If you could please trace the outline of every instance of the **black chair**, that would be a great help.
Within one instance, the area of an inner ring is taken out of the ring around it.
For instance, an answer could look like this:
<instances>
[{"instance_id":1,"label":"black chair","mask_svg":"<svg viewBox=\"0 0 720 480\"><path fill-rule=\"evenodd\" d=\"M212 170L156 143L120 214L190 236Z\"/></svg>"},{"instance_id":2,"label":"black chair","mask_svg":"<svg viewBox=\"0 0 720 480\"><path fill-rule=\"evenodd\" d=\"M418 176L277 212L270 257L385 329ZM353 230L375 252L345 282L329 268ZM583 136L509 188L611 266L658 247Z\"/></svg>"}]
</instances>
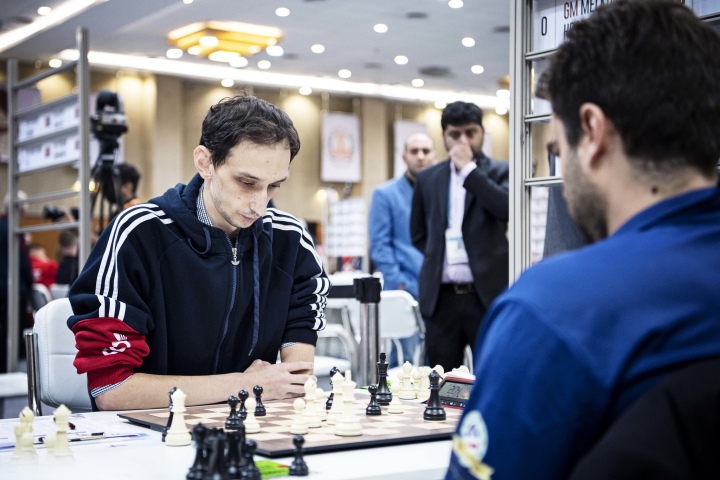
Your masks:
<instances>
[{"instance_id":1,"label":"black chair","mask_svg":"<svg viewBox=\"0 0 720 480\"><path fill-rule=\"evenodd\" d=\"M715 480L720 479L720 357L691 364L671 374L658 386L643 396L620 417L614 423L601 439L576 466L569 480Z\"/></svg>"}]
</instances>

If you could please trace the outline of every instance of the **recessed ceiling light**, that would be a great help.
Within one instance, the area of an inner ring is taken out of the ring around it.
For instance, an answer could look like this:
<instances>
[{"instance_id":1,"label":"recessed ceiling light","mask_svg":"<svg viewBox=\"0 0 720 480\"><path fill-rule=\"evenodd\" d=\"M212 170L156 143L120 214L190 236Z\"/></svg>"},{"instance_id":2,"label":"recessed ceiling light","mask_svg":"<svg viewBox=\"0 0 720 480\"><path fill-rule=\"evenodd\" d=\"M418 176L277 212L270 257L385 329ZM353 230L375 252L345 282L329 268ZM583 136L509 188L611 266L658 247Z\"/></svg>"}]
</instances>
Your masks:
<instances>
[{"instance_id":1,"label":"recessed ceiling light","mask_svg":"<svg viewBox=\"0 0 720 480\"><path fill-rule=\"evenodd\" d=\"M221 80L221 85L224 87L229 88L234 86L235 84L234 80L228 78L224 78L226 79Z\"/></svg>"},{"instance_id":2,"label":"recessed ceiling light","mask_svg":"<svg viewBox=\"0 0 720 480\"><path fill-rule=\"evenodd\" d=\"M484 67L481 65L473 65L471 68L472 73L477 74L482 74L484 71Z\"/></svg>"},{"instance_id":3,"label":"recessed ceiling light","mask_svg":"<svg viewBox=\"0 0 720 480\"><path fill-rule=\"evenodd\" d=\"M211 35L201 37L197 42L201 45L199 46L209 47L213 47L218 45L220 40L216 37Z\"/></svg>"},{"instance_id":4,"label":"recessed ceiling light","mask_svg":"<svg viewBox=\"0 0 720 480\"><path fill-rule=\"evenodd\" d=\"M311 46L311 50L312 52L317 54L322 53L325 51L325 47L323 45L319 44L315 44Z\"/></svg>"},{"instance_id":5,"label":"recessed ceiling light","mask_svg":"<svg viewBox=\"0 0 720 480\"><path fill-rule=\"evenodd\" d=\"M446 102L438 100L439 101L435 101L434 104L435 108L443 110L447 105Z\"/></svg>"},{"instance_id":6,"label":"recessed ceiling light","mask_svg":"<svg viewBox=\"0 0 720 480\"><path fill-rule=\"evenodd\" d=\"M47 6L42 6L37 9L37 14L41 16L44 16L49 14L52 10L52 8Z\"/></svg>"},{"instance_id":7,"label":"recessed ceiling light","mask_svg":"<svg viewBox=\"0 0 720 480\"><path fill-rule=\"evenodd\" d=\"M505 98L509 99L510 97L510 91L507 89L500 89L496 91L496 96L500 98Z\"/></svg>"},{"instance_id":8,"label":"recessed ceiling light","mask_svg":"<svg viewBox=\"0 0 720 480\"><path fill-rule=\"evenodd\" d=\"M495 112L499 115L504 115L508 113L508 109L506 107L502 106L498 106L497 108L496 106Z\"/></svg>"},{"instance_id":9,"label":"recessed ceiling light","mask_svg":"<svg viewBox=\"0 0 720 480\"><path fill-rule=\"evenodd\" d=\"M183 3L187 5L191 4L191 2L192 4L194 0L183 0Z\"/></svg>"},{"instance_id":10,"label":"recessed ceiling light","mask_svg":"<svg viewBox=\"0 0 720 480\"><path fill-rule=\"evenodd\" d=\"M421 78L416 78L411 81L412 86L419 88L420 87L424 86L424 80L420 79Z\"/></svg>"},{"instance_id":11,"label":"recessed ceiling light","mask_svg":"<svg viewBox=\"0 0 720 480\"><path fill-rule=\"evenodd\" d=\"M476 43L474 39L470 37L466 37L462 39L462 44L467 47L473 47L475 44Z\"/></svg>"},{"instance_id":12,"label":"recessed ceiling light","mask_svg":"<svg viewBox=\"0 0 720 480\"><path fill-rule=\"evenodd\" d=\"M280 17L285 17L289 16L290 12L289 8L281 7L275 10L275 14Z\"/></svg>"},{"instance_id":13,"label":"recessed ceiling light","mask_svg":"<svg viewBox=\"0 0 720 480\"><path fill-rule=\"evenodd\" d=\"M395 63L399 65L404 65L408 63L408 59L406 56L402 55L399 55L394 58Z\"/></svg>"},{"instance_id":14,"label":"recessed ceiling light","mask_svg":"<svg viewBox=\"0 0 720 480\"><path fill-rule=\"evenodd\" d=\"M312 94L312 88L305 86L301 87L298 90L301 95L308 95Z\"/></svg>"},{"instance_id":15,"label":"recessed ceiling light","mask_svg":"<svg viewBox=\"0 0 720 480\"><path fill-rule=\"evenodd\" d=\"M232 59L229 63L230 66L236 68L243 68L247 66L249 62L246 58L242 57L239 57Z\"/></svg>"},{"instance_id":16,"label":"recessed ceiling light","mask_svg":"<svg viewBox=\"0 0 720 480\"><path fill-rule=\"evenodd\" d=\"M350 78L352 74L350 70L346 69L342 69L338 71L338 76L345 79Z\"/></svg>"},{"instance_id":17,"label":"recessed ceiling light","mask_svg":"<svg viewBox=\"0 0 720 480\"><path fill-rule=\"evenodd\" d=\"M183 50L182 50L178 48L169 48L166 53L166 57L170 59L177 59L182 57L183 55Z\"/></svg>"},{"instance_id":18,"label":"recessed ceiling light","mask_svg":"<svg viewBox=\"0 0 720 480\"><path fill-rule=\"evenodd\" d=\"M257 63L258 68L265 70L270 68L271 66L271 62L267 60L262 60Z\"/></svg>"},{"instance_id":19,"label":"recessed ceiling light","mask_svg":"<svg viewBox=\"0 0 720 480\"><path fill-rule=\"evenodd\" d=\"M448 6L451 8L455 9L462 8L463 6L463 1L461 0L449 0L448 2Z\"/></svg>"},{"instance_id":20,"label":"recessed ceiling light","mask_svg":"<svg viewBox=\"0 0 720 480\"><path fill-rule=\"evenodd\" d=\"M284 54L284 50L280 46L276 45L271 45L273 46L268 46L266 49L266 53L271 56L275 56L278 57L283 55Z\"/></svg>"},{"instance_id":21,"label":"recessed ceiling light","mask_svg":"<svg viewBox=\"0 0 720 480\"><path fill-rule=\"evenodd\" d=\"M233 59L239 57L239 53L222 50L217 50L208 54L208 59L212 61L220 62L225 63L229 63Z\"/></svg>"},{"instance_id":22,"label":"recessed ceiling light","mask_svg":"<svg viewBox=\"0 0 720 480\"><path fill-rule=\"evenodd\" d=\"M386 24L382 24L380 23L373 26L375 32L380 33L386 33L388 30L388 28Z\"/></svg>"},{"instance_id":23,"label":"recessed ceiling light","mask_svg":"<svg viewBox=\"0 0 720 480\"><path fill-rule=\"evenodd\" d=\"M201 47L198 45L193 45L187 49L188 54L193 55L199 55L202 51L202 47Z\"/></svg>"},{"instance_id":24,"label":"recessed ceiling light","mask_svg":"<svg viewBox=\"0 0 720 480\"><path fill-rule=\"evenodd\" d=\"M61 66L63 61L57 58L52 58L48 63L51 68L57 68Z\"/></svg>"}]
</instances>

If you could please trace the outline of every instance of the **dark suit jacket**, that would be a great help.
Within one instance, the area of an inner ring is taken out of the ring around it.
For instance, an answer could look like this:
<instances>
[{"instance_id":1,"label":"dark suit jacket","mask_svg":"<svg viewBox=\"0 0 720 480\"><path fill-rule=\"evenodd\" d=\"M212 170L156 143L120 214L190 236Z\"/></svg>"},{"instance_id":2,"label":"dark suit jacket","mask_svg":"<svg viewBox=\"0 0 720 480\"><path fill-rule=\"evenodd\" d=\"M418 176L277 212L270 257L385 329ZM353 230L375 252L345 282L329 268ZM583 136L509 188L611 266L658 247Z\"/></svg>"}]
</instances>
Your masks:
<instances>
[{"instance_id":1,"label":"dark suit jacket","mask_svg":"<svg viewBox=\"0 0 720 480\"><path fill-rule=\"evenodd\" d=\"M466 190L465 210L462 227L463 238L476 289L486 309L492 301L508 284L508 254L507 225L509 213L508 197L509 165L505 162L498 162L483 156L477 160L478 167L469 174L463 185ZM450 169L447 160L424 170L418 174L414 192L411 216L411 232L413 244L425 255L419 279L419 302L421 313L426 317L433 316L442 279L443 260L445 253L445 231L448 225L448 212Z\"/></svg>"}]
</instances>

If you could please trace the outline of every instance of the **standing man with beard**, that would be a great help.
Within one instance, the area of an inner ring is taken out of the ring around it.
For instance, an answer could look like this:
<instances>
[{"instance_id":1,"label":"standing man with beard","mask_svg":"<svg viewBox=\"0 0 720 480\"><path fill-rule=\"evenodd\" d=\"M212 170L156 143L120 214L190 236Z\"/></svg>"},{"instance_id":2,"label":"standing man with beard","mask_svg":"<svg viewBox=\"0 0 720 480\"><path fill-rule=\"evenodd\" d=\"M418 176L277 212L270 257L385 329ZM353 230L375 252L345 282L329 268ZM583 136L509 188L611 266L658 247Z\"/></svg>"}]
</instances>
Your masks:
<instances>
[{"instance_id":1,"label":"standing man with beard","mask_svg":"<svg viewBox=\"0 0 720 480\"><path fill-rule=\"evenodd\" d=\"M472 479L485 469L481 462L494 469L493 480L530 478L563 479L620 414L670 373L693 362L720 355L720 192L716 186L720 141L720 35L677 1L665 0L620 1L599 8L589 19L575 23L541 79L539 93L553 104L552 132L565 168L564 184L569 213L595 244L545 260L525 272L516 283L491 306L478 340L477 378L453 444L453 453L447 479Z\"/></svg>"},{"instance_id":2,"label":"standing man with beard","mask_svg":"<svg viewBox=\"0 0 720 480\"><path fill-rule=\"evenodd\" d=\"M369 217L370 256L376 267L383 274L385 290L404 290L410 293L414 298L418 299L418 279L423 258L422 253L413 246L410 236L410 216L412 199L417 173L435 163L435 150L433 140L425 133L413 133L406 139L404 152L402 157L407 167L405 174L399 178L390 180L375 189L371 203ZM403 357L410 360L419 340L418 336L399 340L403 350ZM388 361L390 366L398 365L398 357L393 346Z\"/></svg>"},{"instance_id":3,"label":"standing man with beard","mask_svg":"<svg viewBox=\"0 0 720 480\"><path fill-rule=\"evenodd\" d=\"M508 163L491 160L482 153L485 130L482 125L482 110L472 103L455 102L446 106L441 118L443 137L449 159L423 171L418 176L412 204L411 229L413 243L424 255L419 288L419 303L421 312L426 322L426 343L429 365L441 365L447 370L462 365L466 344L474 348L478 329L486 310L494 298L508 285L508 243L506 234L508 217Z\"/></svg>"}]
</instances>

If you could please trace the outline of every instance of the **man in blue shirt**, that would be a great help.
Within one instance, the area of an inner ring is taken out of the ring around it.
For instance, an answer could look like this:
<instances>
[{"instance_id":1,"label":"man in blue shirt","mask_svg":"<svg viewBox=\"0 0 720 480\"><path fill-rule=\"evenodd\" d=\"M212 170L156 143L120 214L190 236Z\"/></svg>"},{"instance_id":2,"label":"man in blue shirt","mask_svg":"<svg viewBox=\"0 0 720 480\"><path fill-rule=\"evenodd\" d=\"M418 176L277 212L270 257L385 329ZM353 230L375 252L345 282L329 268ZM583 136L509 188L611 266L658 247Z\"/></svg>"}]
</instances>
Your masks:
<instances>
[{"instance_id":1,"label":"man in blue shirt","mask_svg":"<svg viewBox=\"0 0 720 480\"><path fill-rule=\"evenodd\" d=\"M594 244L547 260L529 269L489 310L478 339L475 385L454 440L448 479L488 478L488 467L494 469L493 480L540 478L547 480L567 478L578 461L626 408L670 373L696 361L720 355L720 192L716 186L720 141L720 36L676 0L637 0L601 6L588 20L576 22L540 80L539 94L551 101L553 109L552 130L565 171L565 194L570 214Z\"/></svg>"},{"instance_id":2,"label":"man in blue shirt","mask_svg":"<svg viewBox=\"0 0 720 480\"><path fill-rule=\"evenodd\" d=\"M413 297L418 298L418 278L422 264L423 254L413 246L410 236L410 217L413 192L417 172L435 163L435 150L433 140L426 133L414 133L407 137L405 144L405 151L402 156L407 168L403 176L386 182L376 188L371 203L369 217L370 256L377 269L383 274L385 290L407 290ZM404 359L412 361L412 355L418 343L418 336L400 340ZM397 352L393 348L390 353L389 361L390 367L398 364Z\"/></svg>"}]
</instances>

